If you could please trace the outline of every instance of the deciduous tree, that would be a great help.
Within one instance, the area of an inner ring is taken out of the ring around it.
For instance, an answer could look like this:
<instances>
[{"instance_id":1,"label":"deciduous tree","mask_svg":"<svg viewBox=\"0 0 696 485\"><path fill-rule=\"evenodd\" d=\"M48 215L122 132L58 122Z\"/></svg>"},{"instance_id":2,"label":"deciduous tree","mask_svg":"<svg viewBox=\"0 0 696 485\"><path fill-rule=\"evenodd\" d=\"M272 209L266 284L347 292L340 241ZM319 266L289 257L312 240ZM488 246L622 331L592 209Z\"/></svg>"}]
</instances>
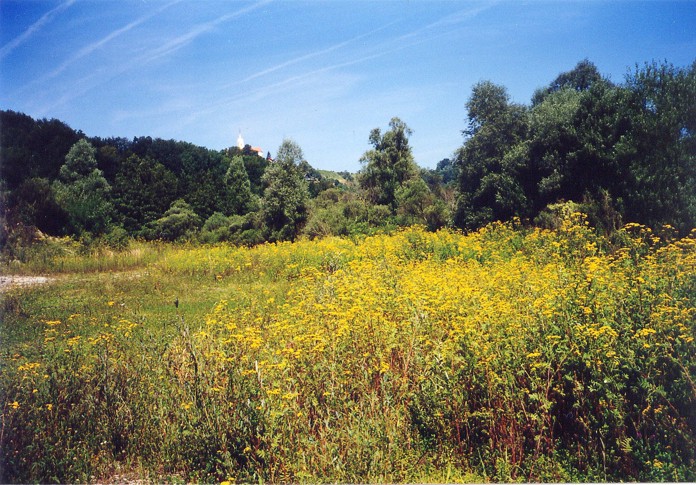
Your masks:
<instances>
[{"instance_id":1,"label":"deciduous tree","mask_svg":"<svg viewBox=\"0 0 696 485\"><path fill-rule=\"evenodd\" d=\"M696 227L696 61L688 68L678 68L668 63L652 62L629 74L626 82L629 95L627 106L630 110L631 128L628 136L630 149L626 154L633 179L633 186L627 200L627 217L653 226L667 222L677 225L683 234Z\"/></svg>"},{"instance_id":2,"label":"deciduous tree","mask_svg":"<svg viewBox=\"0 0 696 485\"><path fill-rule=\"evenodd\" d=\"M526 162L524 146L517 146L524 142L528 126L528 115L526 107L510 102L506 88L484 80L473 87L472 94L467 104L469 126L463 133L467 138L464 145L458 150L456 160L459 170L459 191L455 216L455 224L464 228L475 228L493 220L503 220L526 211L527 201L520 183L519 172Z\"/></svg>"},{"instance_id":3,"label":"deciduous tree","mask_svg":"<svg viewBox=\"0 0 696 485\"><path fill-rule=\"evenodd\" d=\"M161 217L177 197L178 187L178 182L175 176L161 164L148 157L141 158L134 153L123 162L115 178L113 189L114 204L122 220L124 227L133 234L140 231L144 225Z\"/></svg>"},{"instance_id":4,"label":"deciduous tree","mask_svg":"<svg viewBox=\"0 0 696 485\"><path fill-rule=\"evenodd\" d=\"M360 161L364 165L359 174L359 185L366 193L370 201L375 204L388 205L393 211L397 210L396 192L404 183L417 175L417 168L414 162L409 141L411 130L403 121L394 116L389 123L389 130L382 135L381 130L377 127L370 132L369 141L373 148L364 153Z\"/></svg>"},{"instance_id":5,"label":"deciduous tree","mask_svg":"<svg viewBox=\"0 0 696 485\"><path fill-rule=\"evenodd\" d=\"M299 233L302 225L305 221L307 216L308 188L300 169L300 165L304 159L303 151L297 143L286 138L280 146L277 153L276 161L270 164L263 176L263 180L266 185L262 202L262 213L268 232L268 240L294 240Z\"/></svg>"},{"instance_id":6,"label":"deciduous tree","mask_svg":"<svg viewBox=\"0 0 696 485\"><path fill-rule=\"evenodd\" d=\"M201 222L201 218L194 212L189 204L182 199L178 199L172 203L171 207L165 212L164 216L159 219L150 225L151 231L150 237L160 239L171 241L179 240L193 237L194 233L200 228Z\"/></svg>"}]
</instances>

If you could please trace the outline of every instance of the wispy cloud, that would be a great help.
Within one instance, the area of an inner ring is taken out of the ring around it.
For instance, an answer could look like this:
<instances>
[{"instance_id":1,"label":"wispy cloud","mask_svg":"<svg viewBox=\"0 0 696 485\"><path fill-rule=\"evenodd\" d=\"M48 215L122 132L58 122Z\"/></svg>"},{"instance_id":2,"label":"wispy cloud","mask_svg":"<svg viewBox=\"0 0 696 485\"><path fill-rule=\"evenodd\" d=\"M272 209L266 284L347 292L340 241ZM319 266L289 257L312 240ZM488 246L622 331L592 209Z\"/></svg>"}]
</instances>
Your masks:
<instances>
[{"instance_id":1,"label":"wispy cloud","mask_svg":"<svg viewBox=\"0 0 696 485\"><path fill-rule=\"evenodd\" d=\"M289 66L297 64L307 60L321 56L340 49L385 29L397 22L398 21L392 21L392 22L373 30L336 44L329 47L300 56L281 63L253 74L241 80L235 82L230 85L241 84L277 71Z\"/></svg>"},{"instance_id":2,"label":"wispy cloud","mask_svg":"<svg viewBox=\"0 0 696 485\"><path fill-rule=\"evenodd\" d=\"M183 0L175 0L133 21L122 27L111 32L104 37L80 49L76 53L53 70L23 86L16 94L28 91L36 86L41 84L58 76L77 61L91 54L111 41L128 32L172 6Z\"/></svg>"},{"instance_id":3,"label":"wispy cloud","mask_svg":"<svg viewBox=\"0 0 696 485\"><path fill-rule=\"evenodd\" d=\"M427 32L448 26L457 25L476 16L481 12L493 6L493 2L464 9L444 17L416 30L385 41L369 47L355 58L316 69L287 79L269 86L266 88L275 88L308 77L382 57L391 53L408 48L425 41L422 37ZM290 66L340 49L385 29L399 21L395 20L381 27L326 48L297 57L260 71L240 80L225 86L225 88L238 84L244 83ZM443 34L438 30L436 35Z\"/></svg>"},{"instance_id":4,"label":"wispy cloud","mask_svg":"<svg viewBox=\"0 0 696 485\"><path fill-rule=\"evenodd\" d=\"M9 42L0 49L0 60L6 56L19 46L31 38L35 33L39 31L54 18L58 14L72 5L77 0L68 0L46 13L21 34Z\"/></svg>"},{"instance_id":5,"label":"wispy cloud","mask_svg":"<svg viewBox=\"0 0 696 485\"><path fill-rule=\"evenodd\" d=\"M387 52L381 53L364 56L357 59L350 60L325 66L285 78L285 79L250 90L246 90L237 94L223 98L215 98L215 102L197 111L188 113L189 122L192 122L204 116L208 116L218 111L230 108L238 102L243 101L247 104L253 104L261 101L267 98L281 93L291 91L306 85L308 81L317 81L319 76L341 68L346 67L367 61L387 54Z\"/></svg>"},{"instance_id":6,"label":"wispy cloud","mask_svg":"<svg viewBox=\"0 0 696 485\"><path fill-rule=\"evenodd\" d=\"M472 6L458 11L444 17L426 26L426 28L434 28L458 24L469 20L484 11L496 6L499 2L497 1L488 1L478 5Z\"/></svg>"},{"instance_id":7,"label":"wispy cloud","mask_svg":"<svg viewBox=\"0 0 696 485\"><path fill-rule=\"evenodd\" d=\"M305 74L312 75L329 70L347 66L374 59L390 53L410 47L420 42L414 41L404 45L404 41L416 39L426 32L436 29L459 24L474 17L483 11L493 6L494 2L484 4L466 8L444 17L416 30L397 37L370 49L370 53L358 59L340 63ZM333 52L350 45L361 39L368 37L388 28L399 21L395 20L378 28L321 50L302 55L250 75L245 78L226 85L225 88L244 83L302 62ZM391 47L395 43L399 44Z\"/></svg>"},{"instance_id":8,"label":"wispy cloud","mask_svg":"<svg viewBox=\"0 0 696 485\"><path fill-rule=\"evenodd\" d=\"M473 18L482 12L496 5L498 2L487 2L479 5L471 6L453 13L445 16L433 22L411 32L399 36L396 40L401 41L416 38L430 31L439 31L447 27L458 25Z\"/></svg>"},{"instance_id":9,"label":"wispy cloud","mask_svg":"<svg viewBox=\"0 0 696 485\"><path fill-rule=\"evenodd\" d=\"M262 0L258 2L234 12L219 17L213 20L198 25L184 34L171 40L165 44L157 48L150 51L139 59L140 62L149 62L172 53L184 47L189 44L201 35L212 30L219 25L243 15L271 2L271 0Z\"/></svg>"},{"instance_id":10,"label":"wispy cloud","mask_svg":"<svg viewBox=\"0 0 696 485\"><path fill-rule=\"evenodd\" d=\"M153 61L173 53L189 44L201 35L212 30L220 24L243 15L271 2L271 0L262 0L249 6L219 17L210 21L197 25L187 32L170 40L161 46L150 50L117 68L111 69L106 78L99 73L94 73L81 79L78 83L82 87L71 86L71 91L59 97L49 104L42 106L38 111L42 113L46 113L59 106L79 97L95 88L108 82L132 70L148 64ZM122 34L125 29L131 30L134 26L129 24L97 42L98 47L88 46L84 48L92 52L97 48L112 39L115 33ZM147 19L139 19L132 23L141 22ZM165 6L151 15L162 11Z\"/></svg>"},{"instance_id":11,"label":"wispy cloud","mask_svg":"<svg viewBox=\"0 0 696 485\"><path fill-rule=\"evenodd\" d=\"M333 71L368 62L404 50L432 39L447 34L445 27L458 25L467 21L495 4L489 1L488 3L464 9L446 16L413 31L370 45L366 48L351 52L346 60L321 66L314 65L306 71L291 75L281 80L223 98L215 97L215 103L186 114L184 124L193 123L218 111L228 109L241 101L251 105L275 95L299 89L311 81L316 81L321 76ZM381 27L326 48L296 57L250 75L245 78L223 86L219 89L224 91L231 86L242 84L288 67L338 50L387 28L398 21L393 21Z\"/></svg>"},{"instance_id":12,"label":"wispy cloud","mask_svg":"<svg viewBox=\"0 0 696 485\"><path fill-rule=\"evenodd\" d=\"M172 6L183 0L174 0L158 9L139 18L120 28L113 31L99 40L82 48L74 55L65 61L55 69L39 80L44 81L53 78L62 72L78 60L92 53L114 39L126 33Z\"/></svg>"}]
</instances>

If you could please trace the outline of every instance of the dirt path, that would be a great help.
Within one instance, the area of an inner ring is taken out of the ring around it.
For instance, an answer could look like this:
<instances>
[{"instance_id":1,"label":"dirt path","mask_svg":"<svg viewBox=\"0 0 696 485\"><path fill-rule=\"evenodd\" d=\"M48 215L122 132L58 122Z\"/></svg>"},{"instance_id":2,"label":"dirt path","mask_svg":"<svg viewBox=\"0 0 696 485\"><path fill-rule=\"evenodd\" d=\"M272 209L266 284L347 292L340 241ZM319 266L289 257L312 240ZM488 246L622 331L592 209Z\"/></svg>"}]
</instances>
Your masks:
<instances>
[{"instance_id":1,"label":"dirt path","mask_svg":"<svg viewBox=\"0 0 696 485\"><path fill-rule=\"evenodd\" d=\"M0 293L4 292L14 287L24 287L45 284L53 280L53 278L42 276L29 276L7 275L2 275L0 278Z\"/></svg>"}]
</instances>

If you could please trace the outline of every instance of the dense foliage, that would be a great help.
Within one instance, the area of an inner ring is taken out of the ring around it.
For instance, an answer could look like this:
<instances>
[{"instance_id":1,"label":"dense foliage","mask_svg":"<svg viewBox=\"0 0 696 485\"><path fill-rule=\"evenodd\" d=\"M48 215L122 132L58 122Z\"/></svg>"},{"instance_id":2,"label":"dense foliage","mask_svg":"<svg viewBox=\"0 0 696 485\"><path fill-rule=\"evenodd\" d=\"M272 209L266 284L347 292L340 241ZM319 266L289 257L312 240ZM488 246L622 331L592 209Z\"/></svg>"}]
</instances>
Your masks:
<instances>
[{"instance_id":1,"label":"dense foliage","mask_svg":"<svg viewBox=\"0 0 696 485\"><path fill-rule=\"evenodd\" d=\"M55 236L70 235L88 242L124 231L131 237L199 240L205 242L224 240L246 244L308 236L369 233L378 228L422 224L434 229L448 225L473 230L493 221L519 217L524 221L547 224L552 205L570 200L590 215L591 223L609 233L629 221L655 226L669 222L684 236L696 225L696 63L686 68L652 62L630 72L622 85L603 78L593 63L585 60L535 92L529 106L510 102L506 88L485 80L475 85L466 107L468 125L463 131L465 141L452 157L438 162L436 170L418 169L408 141L412 131L404 121L393 117L386 133L375 127L367 137L371 148L360 158L363 166L357 176L323 175L304 160L299 146L290 139L280 144L277 160L260 156L248 146L217 151L182 142L141 137L132 140L89 138L56 120L38 120L10 111L0 112L1 134L0 198L4 219L0 235L11 260L22 247L42 233ZM200 222L183 231L161 226L171 220L166 214L177 200L184 201ZM86 160L78 167L74 156L78 147ZM298 152L285 161L288 143Z\"/></svg>"},{"instance_id":2,"label":"dense foliage","mask_svg":"<svg viewBox=\"0 0 696 485\"><path fill-rule=\"evenodd\" d=\"M419 168L412 155L409 126L399 118L371 131L359 174L314 170L295 141L283 140L275 159L259 156L249 145L217 151L174 140L89 138L57 120L37 120L13 111L0 111L0 261L3 272L62 275L45 288L0 288L0 482L171 481L375 482L530 481L696 481L696 63L686 69L653 62L633 70L620 85L605 79L587 59L535 92L529 105L511 102L506 88L485 80L475 85L468 102L464 144L433 170Z\"/></svg>"},{"instance_id":3,"label":"dense foliage","mask_svg":"<svg viewBox=\"0 0 696 485\"><path fill-rule=\"evenodd\" d=\"M583 60L571 72L563 73L546 88L536 91L531 107L511 103L504 87L485 81L475 85L467 106L469 126L464 132L467 140L457 154L456 163L459 167L458 196L455 221L459 227L473 228L494 220L506 220L513 216L534 219L549 205L564 199L582 203L587 211L593 214L593 223L608 230L615 229L617 217L650 225L672 223L684 235L696 225L696 62L688 69L680 69L668 64L648 64L628 75L624 85L616 85L601 77L592 63Z\"/></svg>"},{"instance_id":4,"label":"dense foliage","mask_svg":"<svg viewBox=\"0 0 696 485\"><path fill-rule=\"evenodd\" d=\"M578 212L559 220L559 230L523 229L499 222L467 235L445 229L435 233L416 228L354 240L336 237L261 245L249 249L223 245L201 248L145 243L123 253L104 252L85 257L66 250L34 256L35 269L69 271L49 287L11 292L2 300L0 398L4 426L0 438L2 482L71 482L152 479L158 482L267 481L277 482L630 481L692 481L696 479L696 384L696 238L676 239L670 227L658 233L632 223L608 238L593 231ZM97 266L108 273L90 274Z\"/></svg>"}]
</instances>

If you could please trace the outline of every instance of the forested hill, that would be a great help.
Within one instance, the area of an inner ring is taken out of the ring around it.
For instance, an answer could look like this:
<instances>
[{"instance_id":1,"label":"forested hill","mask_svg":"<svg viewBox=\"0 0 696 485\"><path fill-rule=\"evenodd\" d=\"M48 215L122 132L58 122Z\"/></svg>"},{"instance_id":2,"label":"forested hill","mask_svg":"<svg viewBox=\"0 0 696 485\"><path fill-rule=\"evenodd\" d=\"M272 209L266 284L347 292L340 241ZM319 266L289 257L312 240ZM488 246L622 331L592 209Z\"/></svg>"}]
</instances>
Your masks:
<instances>
[{"instance_id":1,"label":"forested hill","mask_svg":"<svg viewBox=\"0 0 696 485\"><path fill-rule=\"evenodd\" d=\"M249 146L216 151L179 141L149 138L91 138L57 120L38 120L14 111L1 111L1 201L4 213L2 242L24 242L39 230L50 235L73 235L88 241L98 236L114 243L135 236L150 239L196 239L206 242L228 240L243 244L292 239L301 234L312 236L366 232L385 226L424 224L433 230L446 224L472 230L489 222L517 217L535 224L552 225L558 211L579 210L587 213L595 225L609 232L623 222L638 222L654 227L668 223L684 234L696 226L696 62L687 68L654 62L633 68L620 84L603 77L592 62L585 60L536 91L528 105L512 103L505 87L486 80L475 85L461 116L469 122L462 128L463 144L433 170L418 168L409 144L410 129L404 121L393 117L385 133L377 127L365 136L368 149L360 160L363 167L356 177L341 172L340 181L322 175L306 161L300 147L290 139L282 142L274 159L258 156Z\"/></svg>"},{"instance_id":2,"label":"forested hill","mask_svg":"<svg viewBox=\"0 0 696 485\"><path fill-rule=\"evenodd\" d=\"M227 215L246 214L257 209L267 183L261 180L269 164L269 157L261 157L247 145L242 149L231 147L219 152L185 142L147 137L125 138L89 138L58 120L35 120L25 114L2 110L2 181L7 220L13 225L34 226L48 234L94 235L107 233L115 228L123 229L131 236L171 239L191 234L215 213ZM333 186L338 182L325 179L305 161L300 152L297 166L303 177L313 182L308 191L309 196ZM171 210L175 226L158 227L155 222Z\"/></svg>"}]
</instances>

